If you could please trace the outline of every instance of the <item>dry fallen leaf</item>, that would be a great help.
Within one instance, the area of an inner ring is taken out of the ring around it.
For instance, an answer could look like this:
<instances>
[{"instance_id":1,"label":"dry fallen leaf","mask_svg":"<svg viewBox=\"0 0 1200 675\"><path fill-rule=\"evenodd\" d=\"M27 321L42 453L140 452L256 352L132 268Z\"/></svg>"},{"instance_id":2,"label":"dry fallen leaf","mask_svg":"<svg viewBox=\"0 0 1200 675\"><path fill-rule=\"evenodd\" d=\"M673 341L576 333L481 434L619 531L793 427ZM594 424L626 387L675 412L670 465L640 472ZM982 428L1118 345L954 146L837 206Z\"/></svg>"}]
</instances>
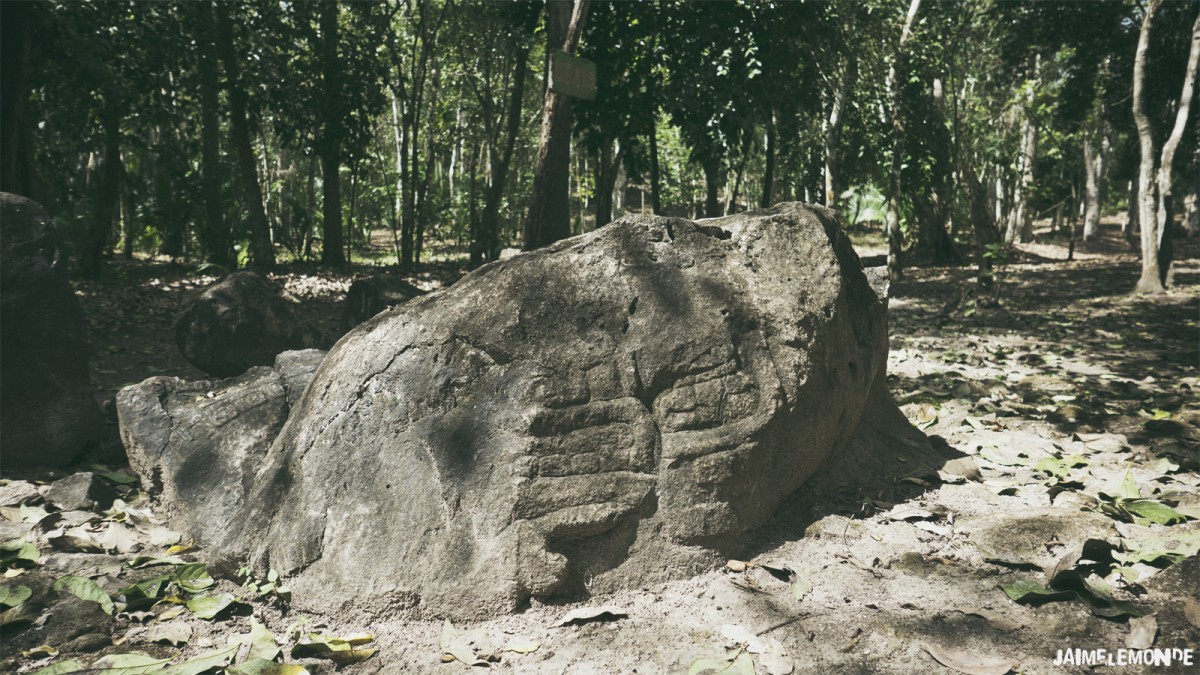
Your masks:
<instances>
[{"instance_id":1,"label":"dry fallen leaf","mask_svg":"<svg viewBox=\"0 0 1200 675\"><path fill-rule=\"evenodd\" d=\"M1019 662L1014 659L992 656L966 650L926 643L920 647L942 665L967 675L1004 675L1018 667Z\"/></svg>"},{"instance_id":2,"label":"dry fallen leaf","mask_svg":"<svg viewBox=\"0 0 1200 675\"><path fill-rule=\"evenodd\" d=\"M628 613L621 609L611 606L585 607L576 609L569 612L557 622L556 626L579 625L595 621L613 621L628 617Z\"/></svg>"},{"instance_id":3,"label":"dry fallen leaf","mask_svg":"<svg viewBox=\"0 0 1200 675\"><path fill-rule=\"evenodd\" d=\"M754 654L761 654L767 651L766 644L753 633L742 626L733 624L725 624L720 629L721 635L732 642L737 645L744 645L747 652Z\"/></svg>"}]
</instances>

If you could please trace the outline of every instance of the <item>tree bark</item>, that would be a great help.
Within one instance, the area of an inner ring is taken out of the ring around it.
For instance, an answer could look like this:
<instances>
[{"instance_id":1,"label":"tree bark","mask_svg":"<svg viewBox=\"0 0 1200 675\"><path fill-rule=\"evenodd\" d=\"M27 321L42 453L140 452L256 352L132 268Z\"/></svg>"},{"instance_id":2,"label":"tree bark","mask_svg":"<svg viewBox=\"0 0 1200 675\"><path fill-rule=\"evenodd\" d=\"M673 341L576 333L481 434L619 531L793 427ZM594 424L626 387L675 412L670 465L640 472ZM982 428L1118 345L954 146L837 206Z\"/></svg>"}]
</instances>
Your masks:
<instances>
[{"instance_id":1,"label":"tree bark","mask_svg":"<svg viewBox=\"0 0 1200 675\"><path fill-rule=\"evenodd\" d=\"M207 261L232 270L237 260L233 257L230 227L223 217L221 190L221 168L219 144L220 127L218 113L219 83L217 69L218 55L215 48L216 31L212 2L207 1L198 3L199 18L195 37L198 47L199 88L201 111L201 190L204 222L199 233L200 243Z\"/></svg>"},{"instance_id":2,"label":"tree bark","mask_svg":"<svg viewBox=\"0 0 1200 675\"><path fill-rule=\"evenodd\" d=\"M899 280L903 274L902 251L902 233L899 220L901 167L905 133L904 122L900 113L899 99L898 70L904 55L904 47L911 33L912 24L919 9L921 0L911 0L895 55L887 79L888 88L891 99L893 135L892 159L888 190L888 206L886 218L886 228L888 240L888 269L890 278L894 281Z\"/></svg>"},{"instance_id":3,"label":"tree bark","mask_svg":"<svg viewBox=\"0 0 1200 675\"><path fill-rule=\"evenodd\" d=\"M340 183L342 124L339 108L341 81L341 66L338 56L339 43L338 24L338 4L332 0L326 0L321 3L319 16L320 40L320 59L324 100L322 104L322 129L318 152L321 161L323 185L322 196L322 241L321 264L328 267L342 267L347 264L343 250L343 231Z\"/></svg>"},{"instance_id":4,"label":"tree bark","mask_svg":"<svg viewBox=\"0 0 1200 675\"><path fill-rule=\"evenodd\" d=\"M101 174L94 195L94 209L88 230L87 243L82 256L82 273L88 278L97 278L102 268L102 258L108 250L118 203L120 184L120 132L121 116L114 101L105 101L102 110L104 147Z\"/></svg>"},{"instance_id":5,"label":"tree bark","mask_svg":"<svg viewBox=\"0 0 1200 675\"><path fill-rule=\"evenodd\" d=\"M31 19L40 4L29 1L7 1L0 4L0 126L0 190L32 197L32 158L28 111L29 87L29 73L32 39Z\"/></svg>"},{"instance_id":6,"label":"tree bark","mask_svg":"<svg viewBox=\"0 0 1200 675\"><path fill-rule=\"evenodd\" d=\"M1140 153L1138 180L1138 218L1141 229L1142 270L1135 292L1160 293L1165 291L1171 264L1170 214L1169 209L1171 193L1172 167L1175 153L1185 130L1194 91L1197 69L1200 58L1200 15L1196 18L1192 31L1188 62L1181 93L1175 112L1175 123L1158 156L1150 120L1145 108L1145 77L1147 54L1155 15L1162 4L1162 0L1151 0L1141 26L1135 59L1133 79L1133 114L1138 133Z\"/></svg>"},{"instance_id":7,"label":"tree bark","mask_svg":"<svg viewBox=\"0 0 1200 675\"><path fill-rule=\"evenodd\" d=\"M267 224L257 172L257 164L252 146L247 109L248 97L240 79L240 65L234 42L229 7L227 3L216 3L216 18L218 38L218 47L226 74L226 88L230 103L231 140L233 144L239 170L242 195L248 215L250 245L249 250L251 265L261 268L274 267L275 258Z\"/></svg>"},{"instance_id":8,"label":"tree bark","mask_svg":"<svg viewBox=\"0 0 1200 675\"><path fill-rule=\"evenodd\" d=\"M710 158L703 163L703 171L705 179L705 203L704 214L709 218L722 216L721 206L719 198L721 172L721 162L719 158Z\"/></svg>"},{"instance_id":9,"label":"tree bark","mask_svg":"<svg viewBox=\"0 0 1200 675\"><path fill-rule=\"evenodd\" d=\"M570 98L546 88L538 150L535 162L531 201L523 232L523 250L532 250L570 236L569 174L572 107ZM547 52L557 49L573 54L579 44L590 0L547 0ZM547 58L547 83L549 76L549 58Z\"/></svg>"},{"instance_id":10,"label":"tree bark","mask_svg":"<svg viewBox=\"0 0 1200 675\"><path fill-rule=\"evenodd\" d=\"M851 49L848 55L844 72L838 83L827 120L824 149L825 206L836 209L841 187L839 180L841 144L841 132L844 122L846 105L849 93L857 77L857 52Z\"/></svg>"},{"instance_id":11,"label":"tree bark","mask_svg":"<svg viewBox=\"0 0 1200 675\"><path fill-rule=\"evenodd\" d=\"M523 96L530 46L523 42L518 48L513 68L511 89L506 116L506 126L504 144L497 156L493 155L490 168L491 178L486 191L479 238L472 247L472 267L478 266L484 259L491 261L497 260L500 252L499 223L499 206L502 199L520 127Z\"/></svg>"},{"instance_id":12,"label":"tree bark","mask_svg":"<svg viewBox=\"0 0 1200 675\"><path fill-rule=\"evenodd\" d=\"M1029 200L1033 190L1038 138L1038 127L1033 115L1034 95L1034 87L1028 85L1025 109L1021 129L1021 141L1018 160L1018 182L1014 191L1012 208L1009 213L1009 222L1006 231L1006 243L1011 244L1017 241L1026 242L1032 241L1032 214L1029 208ZM1035 55L1032 68L1031 81L1037 81L1040 66L1040 55Z\"/></svg>"},{"instance_id":13,"label":"tree bark","mask_svg":"<svg viewBox=\"0 0 1200 675\"><path fill-rule=\"evenodd\" d=\"M774 181L777 147L775 114L772 114L767 125L765 144L765 162L761 197L759 203L760 208L769 208L773 203Z\"/></svg>"},{"instance_id":14,"label":"tree bark","mask_svg":"<svg viewBox=\"0 0 1200 675\"><path fill-rule=\"evenodd\" d=\"M1085 203L1084 227L1082 237L1084 241L1090 241L1098 235L1103 203L1103 192L1104 180L1111 148L1110 131L1106 122L1101 121L1100 148L1098 153L1093 148L1092 138L1088 135L1084 135Z\"/></svg>"},{"instance_id":15,"label":"tree bark","mask_svg":"<svg viewBox=\"0 0 1200 675\"><path fill-rule=\"evenodd\" d=\"M661 202L661 185L657 133L657 108L654 112L656 119L652 122L649 142L650 160L651 195L652 212L657 215L661 215L662 211Z\"/></svg>"}]
</instances>

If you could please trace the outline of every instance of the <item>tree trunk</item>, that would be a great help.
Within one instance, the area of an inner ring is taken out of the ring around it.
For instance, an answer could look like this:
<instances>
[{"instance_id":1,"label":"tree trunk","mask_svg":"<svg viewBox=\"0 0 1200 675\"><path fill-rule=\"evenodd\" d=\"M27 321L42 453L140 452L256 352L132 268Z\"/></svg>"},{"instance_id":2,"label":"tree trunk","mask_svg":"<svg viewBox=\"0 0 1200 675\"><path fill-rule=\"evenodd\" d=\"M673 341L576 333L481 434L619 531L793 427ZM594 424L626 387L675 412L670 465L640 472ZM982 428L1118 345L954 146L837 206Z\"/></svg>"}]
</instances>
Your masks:
<instances>
[{"instance_id":1,"label":"tree trunk","mask_svg":"<svg viewBox=\"0 0 1200 675\"><path fill-rule=\"evenodd\" d=\"M227 78L226 88L230 103L230 115L231 137L239 169L242 197L248 212L250 246L249 251L251 264L260 268L274 267L275 258L267 224L257 172L257 164L252 145L247 114L248 98L240 79L240 65L234 42L229 7L227 3L216 3L216 16L218 39L218 47Z\"/></svg>"},{"instance_id":2,"label":"tree trunk","mask_svg":"<svg viewBox=\"0 0 1200 675\"><path fill-rule=\"evenodd\" d=\"M824 152L825 206L836 209L841 187L839 179L841 145L840 141L848 95L857 77L857 52L852 48L848 54L845 70L839 81L834 95L826 125Z\"/></svg>"},{"instance_id":3,"label":"tree trunk","mask_svg":"<svg viewBox=\"0 0 1200 675\"><path fill-rule=\"evenodd\" d=\"M735 179L734 184L724 208L724 216L736 211L737 201L740 195L741 187L746 167L750 153L750 141L743 142L742 155L737 169L735 173Z\"/></svg>"},{"instance_id":4,"label":"tree trunk","mask_svg":"<svg viewBox=\"0 0 1200 675\"><path fill-rule=\"evenodd\" d=\"M1029 85L1021 131L1021 141L1018 162L1018 183L1014 191L1012 208L1009 213L1009 221L1006 233L1006 243L1011 244L1016 241L1027 242L1032 241L1032 214L1029 208L1029 202L1033 189L1038 139L1038 127L1033 115L1034 87ZM1037 81L1040 65L1040 55L1035 55L1032 70L1031 81Z\"/></svg>"},{"instance_id":5,"label":"tree trunk","mask_svg":"<svg viewBox=\"0 0 1200 675\"><path fill-rule=\"evenodd\" d=\"M546 87L538 151L536 156L530 206L523 233L523 250L532 250L570 236L569 176L572 105L569 97L552 91ZM579 42L586 17L589 0L548 0L546 16L547 30L547 52L559 49L573 55ZM547 57L547 82L550 61Z\"/></svg>"},{"instance_id":6,"label":"tree trunk","mask_svg":"<svg viewBox=\"0 0 1200 675\"><path fill-rule=\"evenodd\" d=\"M100 179L97 184L94 199L94 209L88 231L87 243L81 260L83 274L88 278L98 278L102 267L102 258L108 250L118 203L120 184L120 131L121 117L114 102L105 102L102 112L104 147Z\"/></svg>"},{"instance_id":7,"label":"tree trunk","mask_svg":"<svg viewBox=\"0 0 1200 675\"><path fill-rule=\"evenodd\" d=\"M1151 0L1142 23L1135 59L1133 79L1133 114L1138 132L1140 155L1138 178L1139 223L1141 227L1142 259L1142 271L1136 288L1136 292L1159 293L1164 292L1170 271L1172 247L1169 209L1171 194L1172 166L1175 153L1185 130L1193 95L1197 69L1200 58L1200 15L1196 18L1192 31L1188 62L1181 93L1175 112L1175 123L1159 155L1155 146L1150 120L1145 108L1144 93L1147 54L1154 17L1163 0Z\"/></svg>"},{"instance_id":8,"label":"tree trunk","mask_svg":"<svg viewBox=\"0 0 1200 675\"><path fill-rule=\"evenodd\" d=\"M135 242L138 234L133 214L134 210L131 192L129 188L125 159L123 155L120 160L119 195L119 207L120 221L123 233L122 250L121 255L124 260L132 260L134 256Z\"/></svg>"},{"instance_id":9,"label":"tree trunk","mask_svg":"<svg viewBox=\"0 0 1200 675\"><path fill-rule=\"evenodd\" d=\"M490 182L486 191L479 238L472 247L472 267L477 266L484 259L491 261L497 260L500 252L499 221L499 206L502 199L517 138L520 133L522 102L530 49L527 43L519 46L513 68L512 83L506 116L506 128L503 148L497 155L492 157Z\"/></svg>"},{"instance_id":10,"label":"tree trunk","mask_svg":"<svg viewBox=\"0 0 1200 675\"><path fill-rule=\"evenodd\" d=\"M1104 181L1111 149L1110 129L1106 121L1102 121L1100 135L1100 152L1095 152L1092 146L1092 137L1084 135L1085 204L1084 228L1082 237L1085 242L1091 240L1098 236L1104 197L1103 193Z\"/></svg>"},{"instance_id":11,"label":"tree trunk","mask_svg":"<svg viewBox=\"0 0 1200 675\"><path fill-rule=\"evenodd\" d=\"M913 22L922 0L911 0L895 55L887 79L888 88L891 99L893 135L892 157L888 193L888 206L886 218L886 228L889 248L888 259L889 276L894 281L899 280L903 274L902 251L902 233L899 220L901 166L904 146L905 127L900 113L899 98L898 72L904 56L904 46L910 35Z\"/></svg>"},{"instance_id":12,"label":"tree trunk","mask_svg":"<svg viewBox=\"0 0 1200 675\"><path fill-rule=\"evenodd\" d=\"M322 128L319 153L321 161L323 185L322 196L322 241L321 264L327 267L345 267L346 261L343 251L343 229L340 193L340 173L342 129L342 121L338 113L341 84L341 65L339 59L338 4L331 0L326 0L320 4L319 20L320 36L320 59L324 100L321 104L322 110Z\"/></svg>"},{"instance_id":13,"label":"tree trunk","mask_svg":"<svg viewBox=\"0 0 1200 675\"><path fill-rule=\"evenodd\" d=\"M769 208L773 203L774 179L777 149L776 128L775 117L773 112L767 124L765 143L765 163L763 177L762 191L759 203L760 208Z\"/></svg>"},{"instance_id":14,"label":"tree trunk","mask_svg":"<svg viewBox=\"0 0 1200 675\"><path fill-rule=\"evenodd\" d=\"M233 257L230 226L224 219L221 192L221 168L219 144L218 91L217 54L215 46L216 31L212 3L207 1L198 3L199 17L195 38L199 47L198 59L201 113L201 189L204 222L198 234L207 261L232 270L237 260Z\"/></svg>"},{"instance_id":15,"label":"tree trunk","mask_svg":"<svg viewBox=\"0 0 1200 675\"><path fill-rule=\"evenodd\" d=\"M657 135L657 110L655 110L655 119L651 126L650 140L649 144L650 158L651 200L653 213L660 216L662 212L661 201L661 191L659 159Z\"/></svg>"},{"instance_id":16,"label":"tree trunk","mask_svg":"<svg viewBox=\"0 0 1200 675\"><path fill-rule=\"evenodd\" d=\"M722 215L719 196L721 173L721 162L719 158L714 158L704 161L703 168L705 180L705 203L704 212L706 218L717 217Z\"/></svg>"},{"instance_id":17,"label":"tree trunk","mask_svg":"<svg viewBox=\"0 0 1200 675\"><path fill-rule=\"evenodd\" d=\"M970 165L964 162L959 169L968 188L970 199L970 215L975 242L978 269L977 284L982 293L994 299L996 292L993 266L995 250L1001 240L1000 233L989 213L987 187L979 179Z\"/></svg>"},{"instance_id":18,"label":"tree trunk","mask_svg":"<svg viewBox=\"0 0 1200 675\"><path fill-rule=\"evenodd\" d=\"M32 157L28 113L29 85L29 71L32 39L31 16L42 3L9 0L0 4L0 107L0 190L32 197Z\"/></svg>"}]
</instances>

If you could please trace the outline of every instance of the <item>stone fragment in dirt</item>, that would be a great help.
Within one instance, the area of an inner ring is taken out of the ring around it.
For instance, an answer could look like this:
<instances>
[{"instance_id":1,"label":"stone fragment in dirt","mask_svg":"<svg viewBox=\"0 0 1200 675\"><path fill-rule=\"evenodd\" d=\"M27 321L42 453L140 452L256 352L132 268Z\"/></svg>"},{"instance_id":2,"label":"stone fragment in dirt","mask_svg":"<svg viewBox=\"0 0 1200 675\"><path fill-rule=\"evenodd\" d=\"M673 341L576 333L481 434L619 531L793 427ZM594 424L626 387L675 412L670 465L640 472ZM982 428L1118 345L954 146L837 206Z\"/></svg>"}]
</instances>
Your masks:
<instances>
[{"instance_id":1,"label":"stone fragment in dirt","mask_svg":"<svg viewBox=\"0 0 1200 675\"><path fill-rule=\"evenodd\" d=\"M789 657L770 651L759 655L759 662L769 675L790 675L794 670L794 663Z\"/></svg>"},{"instance_id":2,"label":"stone fragment in dirt","mask_svg":"<svg viewBox=\"0 0 1200 675\"><path fill-rule=\"evenodd\" d=\"M922 643L921 648L940 664L946 667L968 675L1004 675L1015 669L1020 665L1019 661L1010 658L993 656L982 654L973 649L968 650L931 643Z\"/></svg>"},{"instance_id":3,"label":"stone fragment in dirt","mask_svg":"<svg viewBox=\"0 0 1200 675\"><path fill-rule=\"evenodd\" d=\"M1184 598L1184 606L1183 613L1185 618L1192 626L1200 628L1200 602L1196 598Z\"/></svg>"},{"instance_id":4,"label":"stone fragment in dirt","mask_svg":"<svg viewBox=\"0 0 1200 675\"><path fill-rule=\"evenodd\" d=\"M1134 617L1129 620L1130 633L1127 637L1125 645L1131 649L1142 650L1152 648L1159 628L1155 615L1151 614L1143 617Z\"/></svg>"},{"instance_id":5,"label":"stone fragment in dirt","mask_svg":"<svg viewBox=\"0 0 1200 675\"><path fill-rule=\"evenodd\" d=\"M16 506L30 501L41 495L34 484L27 481L17 480L6 480L0 487L0 506Z\"/></svg>"},{"instance_id":6,"label":"stone fragment in dirt","mask_svg":"<svg viewBox=\"0 0 1200 675\"><path fill-rule=\"evenodd\" d=\"M152 494L162 494L167 516L175 527L200 540L217 539L226 528L240 529L244 524L229 518L245 498L244 492L264 460L269 447L294 406L298 402L325 354L317 349L282 353L275 359L275 368L256 367L239 377L227 380L187 382L174 377L155 377L120 391L116 397L121 433L132 469L140 475L143 487Z\"/></svg>"},{"instance_id":7,"label":"stone fragment in dirt","mask_svg":"<svg viewBox=\"0 0 1200 675\"><path fill-rule=\"evenodd\" d=\"M439 638L439 646L442 652L442 661L447 662L456 660L468 666L487 665L489 658L495 654L495 649L485 628L478 628L467 630L458 630L448 619L443 622L443 628Z\"/></svg>"},{"instance_id":8,"label":"stone fragment in dirt","mask_svg":"<svg viewBox=\"0 0 1200 675\"><path fill-rule=\"evenodd\" d=\"M176 317L173 326L177 346L186 359L197 368L215 377L231 377L239 375L255 366L271 366L278 354L290 350L298 350L318 346L322 341L316 330L301 321L292 305L269 280L256 272L242 271L228 275L200 292L188 302Z\"/></svg>"},{"instance_id":9,"label":"stone fragment in dirt","mask_svg":"<svg viewBox=\"0 0 1200 675\"><path fill-rule=\"evenodd\" d=\"M114 623L113 617L105 612L99 603L77 597L68 593L62 593L59 600L52 605L48 611L49 615L37 638L40 643L55 645L61 650L65 644L78 637L94 633L111 633L110 629Z\"/></svg>"},{"instance_id":10,"label":"stone fragment in dirt","mask_svg":"<svg viewBox=\"0 0 1200 675\"><path fill-rule=\"evenodd\" d=\"M159 623L148 626L144 639L149 642L160 642L177 647L188 642L192 635L192 629L189 624L182 622L175 622Z\"/></svg>"},{"instance_id":11,"label":"stone fragment in dirt","mask_svg":"<svg viewBox=\"0 0 1200 675\"><path fill-rule=\"evenodd\" d=\"M89 369L90 348L85 318L71 287L52 220L39 204L19 195L0 192L0 328L0 351L4 356L4 366L0 371L0 460L6 471L27 466L62 466L76 457L90 441L97 439L102 427L101 414L91 392Z\"/></svg>"},{"instance_id":12,"label":"stone fragment in dirt","mask_svg":"<svg viewBox=\"0 0 1200 675\"><path fill-rule=\"evenodd\" d=\"M362 324L337 343L254 474L212 471L213 465L243 466L219 456L237 449L211 443L189 461L158 461L162 453L131 450L138 473L181 485L182 470L194 492L223 495L204 504L205 517L181 528L224 561L245 559L288 575L297 605L368 616L416 609L457 617L512 611L532 598L629 588L711 569L745 547L781 504L821 470L822 476L805 494L895 471L895 447L914 459L929 446L904 419L886 392L886 306L870 287L848 240L831 212L797 204L698 223L677 219L629 216L595 232L481 268L455 284ZM163 491L174 512L193 510L191 502ZM166 437L168 425L157 422L142 435ZM365 541L380 555L362 555ZM145 391L145 408L158 400Z\"/></svg>"},{"instance_id":13,"label":"stone fragment in dirt","mask_svg":"<svg viewBox=\"0 0 1200 675\"><path fill-rule=\"evenodd\" d=\"M350 286L346 294L344 314L345 329L349 330L387 309L404 303L425 294L423 290L394 275L376 274L369 277L355 280Z\"/></svg>"},{"instance_id":14,"label":"stone fragment in dirt","mask_svg":"<svg viewBox=\"0 0 1200 675\"><path fill-rule=\"evenodd\" d=\"M954 482L957 480L981 481L982 477L977 461L974 457L968 456L954 459L947 461L937 472L940 479L946 482Z\"/></svg>"},{"instance_id":15,"label":"stone fragment in dirt","mask_svg":"<svg viewBox=\"0 0 1200 675\"><path fill-rule=\"evenodd\" d=\"M91 510L102 511L110 508L117 497L116 491L107 483L91 472L81 472L67 476L52 483L44 496L46 501L55 506L61 511L86 511Z\"/></svg>"}]
</instances>

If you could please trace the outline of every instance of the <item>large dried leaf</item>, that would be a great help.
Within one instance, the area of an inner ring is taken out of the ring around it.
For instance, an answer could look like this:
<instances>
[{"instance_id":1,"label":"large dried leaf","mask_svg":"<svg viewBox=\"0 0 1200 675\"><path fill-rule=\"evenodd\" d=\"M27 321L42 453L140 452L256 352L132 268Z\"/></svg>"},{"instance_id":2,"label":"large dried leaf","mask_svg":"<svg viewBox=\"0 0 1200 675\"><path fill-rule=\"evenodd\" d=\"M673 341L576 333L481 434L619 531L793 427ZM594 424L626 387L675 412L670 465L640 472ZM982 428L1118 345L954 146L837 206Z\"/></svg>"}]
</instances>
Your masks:
<instances>
[{"instance_id":1,"label":"large dried leaf","mask_svg":"<svg viewBox=\"0 0 1200 675\"><path fill-rule=\"evenodd\" d=\"M613 621L628 617L628 613L621 609L611 606L604 606L600 607L583 607L572 610L555 624L560 627L571 625L578 625L598 621Z\"/></svg>"},{"instance_id":2,"label":"large dried leaf","mask_svg":"<svg viewBox=\"0 0 1200 675\"><path fill-rule=\"evenodd\" d=\"M238 645L233 645L203 653L180 664L171 666L161 671L161 675L199 675L225 666L237 655Z\"/></svg>"},{"instance_id":3,"label":"large dried leaf","mask_svg":"<svg viewBox=\"0 0 1200 675\"><path fill-rule=\"evenodd\" d=\"M966 650L929 643L920 645L922 649L943 666L968 675L1003 675L1019 667L1019 662L1014 659L981 654L974 649Z\"/></svg>"},{"instance_id":4,"label":"large dried leaf","mask_svg":"<svg viewBox=\"0 0 1200 675\"><path fill-rule=\"evenodd\" d=\"M309 675L309 670L298 664L281 664L265 659L257 658L249 660L244 663L226 668L226 675Z\"/></svg>"},{"instance_id":5,"label":"large dried leaf","mask_svg":"<svg viewBox=\"0 0 1200 675\"><path fill-rule=\"evenodd\" d=\"M197 596L187 601L186 606L190 610L199 618L204 619L211 619L234 603L235 599L233 595L228 593L222 593L220 594L207 594Z\"/></svg>"},{"instance_id":6,"label":"large dried leaf","mask_svg":"<svg viewBox=\"0 0 1200 675\"><path fill-rule=\"evenodd\" d=\"M0 607L14 607L24 602L32 595L32 591L29 587L22 585L11 585L5 584L0 586Z\"/></svg>"},{"instance_id":7,"label":"large dried leaf","mask_svg":"<svg viewBox=\"0 0 1200 675\"><path fill-rule=\"evenodd\" d=\"M67 592L85 600L97 602L106 614L112 615L115 608L113 602L106 592L93 580L83 577L68 575L57 580L52 586L53 590L60 592Z\"/></svg>"},{"instance_id":8,"label":"large dried leaf","mask_svg":"<svg viewBox=\"0 0 1200 675\"><path fill-rule=\"evenodd\" d=\"M328 636L319 634L308 634L301 636L291 653L293 657L312 657L328 659L340 666L348 665L364 661L369 658L377 651L373 648L361 648L372 641L373 637L367 634L354 634L343 637Z\"/></svg>"}]
</instances>

